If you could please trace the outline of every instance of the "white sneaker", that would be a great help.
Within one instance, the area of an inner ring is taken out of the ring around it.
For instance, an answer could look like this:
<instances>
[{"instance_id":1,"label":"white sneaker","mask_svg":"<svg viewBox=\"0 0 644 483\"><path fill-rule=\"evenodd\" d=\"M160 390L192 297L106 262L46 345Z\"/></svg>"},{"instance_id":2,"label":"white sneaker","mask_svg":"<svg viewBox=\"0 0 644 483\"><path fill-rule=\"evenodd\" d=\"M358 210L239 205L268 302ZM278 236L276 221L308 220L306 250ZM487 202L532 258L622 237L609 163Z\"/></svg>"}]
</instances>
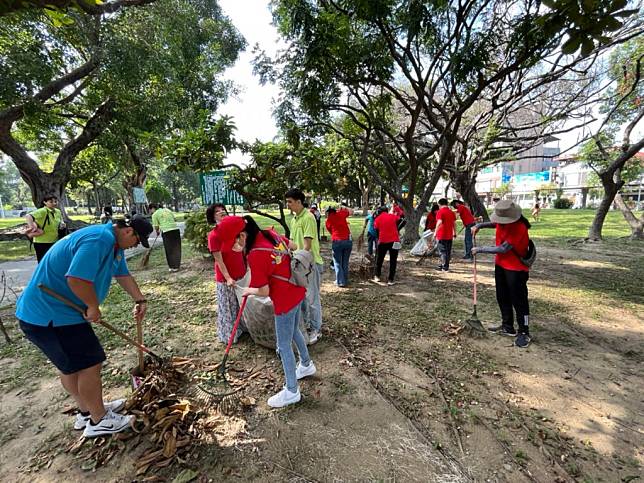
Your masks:
<instances>
[{"instance_id":1,"label":"white sneaker","mask_svg":"<svg viewBox=\"0 0 644 483\"><path fill-rule=\"evenodd\" d=\"M96 425L92 424L91 420L88 422L83 433L84 437L90 438L104 435L108 435L118 433L130 428L135 416L130 415L121 415L110 410L108 410L104 416Z\"/></svg>"},{"instance_id":2,"label":"white sneaker","mask_svg":"<svg viewBox=\"0 0 644 483\"><path fill-rule=\"evenodd\" d=\"M308 334L308 338L309 338L307 346L308 345L312 345L316 343L319 339L321 336L321 332L315 329L311 329Z\"/></svg>"},{"instance_id":3,"label":"white sneaker","mask_svg":"<svg viewBox=\"0 0 644 483\"><path fill-rule=\"evenodd\" d=\"M113 401L109 402L104 401L103 403L106 410L110 410L114 412L118 412L124 408L127 399L118 399ZM82 430L86 427L87 423L90 419L90 415L84 416L80 413L77 413L73 428L76 430Z\"/></svg>"},{"instance_id":4,"label":"white sneaker","mask_svg":"<svg viewBox=\"0 0 644 483\"><path fill-rule=\"evenodd\" d=\"M269 398L267 402L270 407L275 408L279 408L284 407L288 405L298 403L301 399L301 394L298 387L298 391L294 393L289 391L285 386L280 392Z\"/></svg>"},{"instance_id":5,"label":"white sneaker","mask_svg":"<svg viewBox=\"0 0 644 483\"><path fill-rule=\"evenodd\" d=\"M306 366L302 365L299 361L296 367L296 376L298 380L306 377L314 375L316 372L316 367L312 360L309 364L310 365Z\"/></svg>"}]
</instances>

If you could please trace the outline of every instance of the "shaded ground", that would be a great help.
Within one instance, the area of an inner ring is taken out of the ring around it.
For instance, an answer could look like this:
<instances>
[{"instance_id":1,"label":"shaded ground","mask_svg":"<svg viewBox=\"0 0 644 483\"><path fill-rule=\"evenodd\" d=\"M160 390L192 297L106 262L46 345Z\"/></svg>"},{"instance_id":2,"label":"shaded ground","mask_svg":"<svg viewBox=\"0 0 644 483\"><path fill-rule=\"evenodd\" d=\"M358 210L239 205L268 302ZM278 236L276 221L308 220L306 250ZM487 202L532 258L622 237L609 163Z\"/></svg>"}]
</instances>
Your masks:
<instances>
[{"instance_id":1,"label":"shaded ground","mask_svg":"<svg viewBox=\"0 0 644 483\"><path fill-rule=\"evenodd\" d=\"M447 481L628 481L642 474L643 453L644 385L640 374L643 360L644 257L641 245L602 246L557 244L541 250L529 284L534 342L526 351L513 348L512 340L499 337L473 338L458 330L458 322L471 314L471 265L455 263L449 275L433 271L434 259L417 266L416 259L402 258L397 286L385 287L359 280L361 254L355 253L352 288L336 289L328 271L323 286L324 338L311 350L319 375L303 383L304 402L295 407L272 412L264 401L283 384L276 353L256 346L245 336L231 354L232 372L251 374L244 394L252 399L242 418L223 418L214 436L217 444L201 444L185 462L158 471L169 482L186 467L194 469L207 481ZM133 481L134 463L142 448L131 448L90 475L81 469L83 458L65 452L78 436L71 431L71 417L60 413L70 403L55 380L53 370L18 334L13 320L3 317L17 343L0 348L0 481ZM224 348L214 340L215 294L210 263L188 251L186 269L176 275L167 273L160 249L155 251L151 261L152 269L135 273L152 302L146 322L146 341L160 352L219 360ZM135 353L111 336L97 328L109 354L104 374L110 397L125 395L129 382L127 369L135 364ZM490 260L480 264L479 316L486 325L498 321ZM105 307L105 318L131 331L129 317L130 304L116 288Z\"/></svg>"}]
</instances>

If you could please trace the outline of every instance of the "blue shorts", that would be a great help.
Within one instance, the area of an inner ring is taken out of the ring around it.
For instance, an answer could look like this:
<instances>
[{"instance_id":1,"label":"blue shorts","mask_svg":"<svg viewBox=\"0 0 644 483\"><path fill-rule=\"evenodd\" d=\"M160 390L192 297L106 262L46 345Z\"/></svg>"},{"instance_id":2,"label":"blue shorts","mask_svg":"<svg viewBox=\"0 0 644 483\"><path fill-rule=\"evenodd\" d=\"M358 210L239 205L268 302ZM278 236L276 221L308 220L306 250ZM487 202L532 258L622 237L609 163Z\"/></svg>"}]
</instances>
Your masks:
<instances>
[{"instance_id":1,"label":"blue shorts","mask_svg":"<svg viewBox=\"0 0 644 483\"><path fill-rule=\"evenodd\" d=\"M57 368L64 374L72 374L101 363L106 359L105 353L90 324L85 323L55 327L51 323L47 326L42 326L26 323L20 320L18 324L28 340L38 347Z\"/></svg>"}]
</instances>

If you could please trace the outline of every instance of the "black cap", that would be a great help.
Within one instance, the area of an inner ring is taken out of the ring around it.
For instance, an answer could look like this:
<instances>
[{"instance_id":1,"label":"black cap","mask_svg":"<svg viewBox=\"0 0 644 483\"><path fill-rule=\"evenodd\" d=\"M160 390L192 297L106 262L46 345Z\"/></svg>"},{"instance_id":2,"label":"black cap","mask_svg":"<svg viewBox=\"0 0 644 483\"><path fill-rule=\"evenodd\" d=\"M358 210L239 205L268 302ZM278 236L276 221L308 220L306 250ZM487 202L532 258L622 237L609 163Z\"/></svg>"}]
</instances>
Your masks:
<instances>
[{"instance_id":1,"label":"black cap","mask_svg":"<svg viewBox=\"0 0 644 483\"><path fill-rule=\"evenodd\" d=\"M129 226L133 228L137 234L141 244L146 248L149 248L149 244L148 237L152 233L153 229L152 225L147 219L140 215L135 215L130 219Z\"/></svg>"}]
</instances>

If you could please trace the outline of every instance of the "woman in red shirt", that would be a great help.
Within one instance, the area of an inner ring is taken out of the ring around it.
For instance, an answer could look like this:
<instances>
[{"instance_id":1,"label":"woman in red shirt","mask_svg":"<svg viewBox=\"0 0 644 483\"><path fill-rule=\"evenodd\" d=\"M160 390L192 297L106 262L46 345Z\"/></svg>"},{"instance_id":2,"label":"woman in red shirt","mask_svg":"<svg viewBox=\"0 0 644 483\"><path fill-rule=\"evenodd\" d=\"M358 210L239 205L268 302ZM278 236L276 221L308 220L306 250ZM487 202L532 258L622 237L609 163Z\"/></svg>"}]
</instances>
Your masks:
<instances>
[{"instance_id":1,"label":"woman in red shirt","mask_svg":"<svg viewBox=\"0 0 644 483\"><path fill-rule=\"evenodd\" d=\"M467 206L460 200L452 200L451 205L458 213L464 227L464 240L465 252L463 259L468 261L472 260L471 250L473 246L471 229L475 226L476 220Z\"/></svg>"},{"instance_id":2,"label":"woman in red shirt","mask_svg":"<svg viewBox=\"0 0 644 483\"><path fill-rule=\"evenodd\" d=\"M376 270L374 281L378 283L381 281L381 275L382 267L386 253L389 252L389 270L388 285L393 285L396 271L398 254L400 247L400 241L398 227L399 216L392 213L387 213L387 207L380 207L374 222L374 227L378 232L378 240Z\"/></svg>"},{"instance_id":3,"label":"woman in red shirt","mask_svg":"<svg viewBox=\"0 0 644 483\"><path fill-rule=\"evenodd\" d=\"M529 308L527 282L529 278L529 267L523 264L520 257L527 254L529 241L528 230L531 226L529 222L522 214L521 208L510 200L500 200L495 206L494 211L490 217L491 222L477 224L472 230L474 237L480 228L496 227L496 247L476 247L472 248L472 254L483 253L495 253L495 273L496 295L502 318L501 325L488 329L501 335L516 337L515 342L516 347L524 348L528 346L531 340L529 333ZM518 322L518 336L514 326L514 311Z\"/></svg>"},{"instance_id":4,"label":"woman in red shirt","mask_svg":"<svg viewBox=\"0 0 644 483\"><path fill-rule=\"evenodd\" d=\"M332 250L336 280L335 282L338 287L345 287L348 285L349 265L349 261L353 245L349 226L347 220L348 217L352 215L352 210L343 206L340 210L330 207L326 211L327 219L325 225L327 229L331 234L332 244Z\"/></svg>"},{"instance_id":5,"label":"woman in red shirt","mask_svg":"<svg viewBox=\"0 0 644 483\"><path fill-rule=\"evenodd\" d=\"M222 241L222 251L245 252L251 273L250 286L244 290L243 296L268 296L273 303L275 316L275 330L278 354L281 359L286 381L284 388L275 395L268 399L268 405L275 408L282 407L299 402L301 398L297 380L315 374L316 368L310 358L305 340L299 328L302 304L305 299L306 288L288 282L291 274L289 250L298 248L295 244L272 230L261 230L251 216L240 217L230 216L220 222L218 230ZM294 341L297 348L300 360L296 366L295 356L292 347Z\"/></svg>"},{"instance_id":6,"label":"woman in red shirt","mask_svg":"<svg viewBox=\"0 0 644 483\"><path fill-rule=\"evenodd\" d=\"M208 235L208 249L213 254L216 283L217 305L217 334L220 341L226 345L230 337L239 307L234 288L235 282L244 277L246 270L243 254L239 252L222 252L220 238L218 234L217 226L215 226ZM209 206L206 211L207 223L216 225L228 215L225 205L218 203ZM241 332L238 331L233 342L237 342Z\"/></svg>"}]
</instances>

